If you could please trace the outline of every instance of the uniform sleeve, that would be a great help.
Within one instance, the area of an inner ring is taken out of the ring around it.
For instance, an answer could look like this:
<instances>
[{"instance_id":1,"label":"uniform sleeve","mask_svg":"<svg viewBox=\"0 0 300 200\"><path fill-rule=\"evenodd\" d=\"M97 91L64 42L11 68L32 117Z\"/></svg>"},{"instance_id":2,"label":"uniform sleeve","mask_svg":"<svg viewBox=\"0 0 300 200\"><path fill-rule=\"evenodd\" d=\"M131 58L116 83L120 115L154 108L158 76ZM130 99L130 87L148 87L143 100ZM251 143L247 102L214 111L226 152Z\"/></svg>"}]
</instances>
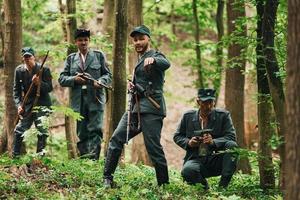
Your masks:
<instances>
[{"instance_id":1,"label":"uniform sleeve","mask_svg":"<svg viewBox=\"0 0 300 200\"><path fill-rule=\"evenodd\" d=\"M43 70L43 73L41 81L41 94L45 94L51 92L53 89L52 82L52 78L51 74L50 69L45 67Z\"/></svg>"},{"instance_id":2,"label":"uniform sleeve","mask_svg":"<svg viewBox=\"0 0 300 200\"><path fill-rule=\"evenodd\" d=\"M174 142L182 148L186 150L188 149L188 146L189 138L186 137L186 124L185 115L184 115L181 120L173 137Z\"/></svg>"},{"instance_id":3,"label":"uniform sleeve","mask_svg":"<svg viewBox=\"0 0 300 200\"><path fill-rule=\"evenodd\" d=\"M75 79L73 75L72 77L70 72L71 62L71 56L69 56L66 60L64 64L64 69L60 74L58 81L61 86L64 87L74 87L75 82L74 79Z\"/></svg>"},{"instance_id":4,"label":"uniform sleeve","mask_svg":"<svg viewBox=\"0 0 300 200\"><path fill-rule=\"evenodd\" d=\"M101 65L101 77L97 80L100 81L104 84L106 85L110 85L112 81L112 75L109 68L108 69L108 64L105 56L102 52L100 55Z\"/></svg>"},{"instance_id":5,"label":"uniform sleeve","mask_svg":"<svg viewBox=\"0 0 300 200\"><path fill-rule=\"evenodd\" d=\"M14 101L17 108L20 106L21 106L22 102L22 86L20 80L21 80L20 73L17 72L18 67L15 71L14 78L13 95Z\"/></svg>"},{"instance_id":6,"label":"uniform sleeve","mask_svg":"<svg viewBox=\"0 0 300 200\"><path fill-rule=\"evenodd\" d=\"M225 116L223 125L222 126L222 132L225 134L223 135L225 136L214 139L213 140L216 147L217 148L222 148L226 142L231 141L236 141L236 132L232 122L232 121L229 111Z\"/></svg>"},{"instance_id":7,"label":"uniform sleeve","mask_svg":"<svg viewBox=\"0 0 300 200\"><path fill-rule=\"evenodd\" d=\"M167 70L170 67L170 63L164 55L160 53L157 54L153 57L155 61L155 67L156 67L160 69L163 71Z\"/></svg>"}]
</instances>

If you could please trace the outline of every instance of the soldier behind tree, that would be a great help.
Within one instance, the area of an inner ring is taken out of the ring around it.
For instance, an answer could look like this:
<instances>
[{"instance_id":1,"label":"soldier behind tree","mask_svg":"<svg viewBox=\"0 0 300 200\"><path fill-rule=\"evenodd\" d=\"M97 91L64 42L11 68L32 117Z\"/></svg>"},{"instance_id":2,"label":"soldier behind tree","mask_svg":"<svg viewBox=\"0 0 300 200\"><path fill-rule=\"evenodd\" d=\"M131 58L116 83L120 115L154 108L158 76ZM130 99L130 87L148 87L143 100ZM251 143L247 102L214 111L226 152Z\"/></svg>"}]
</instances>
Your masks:
<instances>
[{"instance_id":1,"label":"soldier behind tree","mask_svg":"<svg viewBox=\"0 0 300 200\"><path fill-rule=\"evenodd\" d=\"M137 84L148 90L151 91L151 97L160 105L160 109L155 108L145 96L144 94L138 92L138 102L134 102L131 119L132 122L138 122L138 110L140 110L140 120L141 126L139 130L135 130L137 129L136 123L129 133L129 140L141 132L143 133L146 148L156 172L156 175L158 186L169 182L167 163L165 157L163 149L160 142L162 125L163 125L163 120L166 115L166 110L165 101L163 95L163 90L165 71L170 67L170 63L163 54L150 48L150 31L145 25L134 28L130 35L132 38L135 49L139 56L139 58L134 71L133 84L129 81L128 88L130 90L135 89L133 85ZM124 144L126 143L127 123L128 116L126 111L122 117L109 143L109 145L104 170L104 185L109 188L114 186L113 181L113 174L117 166Z\"/></svg>"},{"instance_id":2,"label":"soldier behind tree","mask_svg":"<svg viewBox=\"0 0 300 200\"><path fill-rule=\"evenodd\" d=\"M200 183L204 185L205 189L208 189L208 184L205 178L222 175L219 184L220 187L227 187L236 169L237 155L233 153L225 152L223 151L237 147L236 138L236 133L229 112L222 109L214 108L215 90L211 89L199 89L196 100L199 106L199 110L192 110L185 113L182 118L173 138L176 144L186 150L182 172L183 179L189 184L193 184ZM207 128L210 132L200 136L196 136L197 131L202 130ZM201 154L201 146L206 145L207 150L205 155Z\"/></svg>"},{"instance_id":3,"label":"soldier behind tree","mask_svg":"<svg viewBox=\"0 0 300 200\"><path fill-rule=\"evenodd\" d=\"M78 49L78 52L70 54L66 59L64 69L59 78L59 82L62 87L71 87L71 106L73 110L80 113L83 118L81 121L77 121L77 133L79 140L77 144L78 149L82 158L88 158L98 160L99 158L101 147L101 141L103 137L102 129L104 105L106 101L104 88L103 88L96 82L108 85L111 83L112 76L107 66L105 55L100 51L93 50L89 49L90 35L90 31L85 29L77 29L75 33L75 43ZM85 79L80 76L84 73L86 73L94 79L92 82Z\"/></svg>"},{"instance_id":4,"label":"soldier behind tree","mask_svg":"<svg viewBox=\"0 0 300 200\"><path fill-rule=\"evenodd\" d=\"M40 79L37 75L40 69L41 65L35 61L35 57L34 50L30 47L24 47L21 52L23 61L24 63L18 66L15 71L13 94L14 100L19 113L20 119L15 129L14 134L13 156L15 157L20 155L22 140L23 142L23 133L30 128L34 121L36 127L38 131L37 153L42 153L46 145L46 141L48 134L48 130L42 125L41 116L47 116L48 112L43 108L43 106L50 107L51 105L51 101L49 93L53 90L52 83L52 77L49 68L44 67ZM32 82L35 86L29 95L27 102L23 105L24 96L28 91ZM40 83L40 96L37 101L36 105L33 105L36 97L37 92L37 88ZM42 106L41 108L36 111L32 111L32 106Z\"/></svg>"}]
</instances>

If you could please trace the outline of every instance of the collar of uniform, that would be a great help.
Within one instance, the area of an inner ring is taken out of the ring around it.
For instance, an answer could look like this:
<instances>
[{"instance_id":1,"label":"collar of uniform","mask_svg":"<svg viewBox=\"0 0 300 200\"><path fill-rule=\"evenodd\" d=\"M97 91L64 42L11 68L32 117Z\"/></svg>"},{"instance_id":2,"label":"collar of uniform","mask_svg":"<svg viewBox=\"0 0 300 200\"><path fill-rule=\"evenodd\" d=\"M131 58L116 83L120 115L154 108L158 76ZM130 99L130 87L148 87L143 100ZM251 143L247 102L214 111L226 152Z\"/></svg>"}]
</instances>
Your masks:
<instances>
[{"instance_id":1,"label":"collar of uniform","mask_svg":"<svg viewBox=\"0 0 300 200\"><path fill-rule=\"evenodd\" d=\"M152 54L154 50L152 49L150 49L147 51L139 57L139 60L143 59L145 57L151 53Z\"/></svg>"},{"instance_id":2,"label":"collar of uniform","mask_svg":"<svg viewBox=\"0 0 300 200\"><path fill-rule=\"evenodd\" d=\"M216 114L215 109L211 109L213 110L209 113L208 118L210 120L215 120L216 116L215 112ZM193 121L197 121L199 118L200 113L200 109L199 108L193 118Z\"/></svg>"}]
</instances>

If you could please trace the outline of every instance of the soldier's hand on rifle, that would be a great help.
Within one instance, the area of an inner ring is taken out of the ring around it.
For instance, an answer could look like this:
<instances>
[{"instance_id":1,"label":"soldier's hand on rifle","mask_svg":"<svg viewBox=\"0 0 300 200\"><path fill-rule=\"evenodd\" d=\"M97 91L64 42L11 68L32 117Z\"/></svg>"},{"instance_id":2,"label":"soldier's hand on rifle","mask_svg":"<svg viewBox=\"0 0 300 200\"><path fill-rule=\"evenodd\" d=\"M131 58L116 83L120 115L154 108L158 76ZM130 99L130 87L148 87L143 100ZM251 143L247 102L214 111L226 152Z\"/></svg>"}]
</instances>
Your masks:
<instances>
[{"instance_id":1,"label":"soldier's hand on rifle","mask_svg":"<svg viewBox=\"0 0 300 200\"><path fill-rule=\"evenodd\" d=\"M20 115L24 113L24 110L21 105L20 107L19 105L18 110L18 115Z\"/></svg>"},{"instance_id":2,"label":"soldier's hand on rifle","mask_svg":"<svg viewBox=\"0 0 300 200\"><path fill-rule=\"evenodd\" d=\"M33 82L35 86L36 84L36 86L40 83L39 78L36 73L32 78L32 82Z\"/></svg>"},{"instance_id":3,"label":"soldier's hand on rifle","mask_svg":"<svg viewBox=\"0 0 300 200\"><path fill-rule=\"evenodd\" d=\"M155 59L151 57L147 58L144 60L144 68L147 73L149 73L151 68L151 65L155 63Z\"/></svg>"},{"instance_id":4,"label":"soldier's hand on rifle","mask_svg":"<svg viewBox=\"0 0 300 200\"><path fill-rule=\"evenodd\" d=\"M198 139L200 138L195 136L193 137L189 140L188 145L193 148L196 147L198 147L200 145L201 141L201 140Z\"/></svg>"},{"instance_id":5,"label":"soldier's hand on rifle","mask_svg":"<svg viewBox=\"0 0 300 200\"><path fill-rule=\"evenodd\" d=\"M134 85L132 82L133 81L128 81L127 85L127 89L130 91L133 91L135 86Z\"/></svg>"},{"instance_id":6,"label":"soldier's hand on rifle","mask_svg":"<svg viewBox=\"0 0 300 200\"><path fill-rule=\"evenodd\" d=\"M95 80L94 79L94 83L93 81L94 88L99 89L103 88L103 86L99 83L100 81L99 82Z\"/></svg>"},{"instance_id":7,"label":"soldier's hand on rifle","mask_svg":"<svg viewBox=\"0 0 300 200\"><path fill-rule=\"evenodd\" d=\"M211 134L204 134L203 137L203 143L211 145L212 143L213 145L213 140Z\"/></svg>"},{"instance_id":8,"label":"soldier's hand on rifle","mask_svg":"<svg viewBox=\"0 0 300 200\"><path fill-rule=\"evenodd\" d=\"M81 85L85 85L86 84L86 80L84 78L83 79L79 73L74 77L74 79L75 83Z\"/></svg>"}]
</instances>

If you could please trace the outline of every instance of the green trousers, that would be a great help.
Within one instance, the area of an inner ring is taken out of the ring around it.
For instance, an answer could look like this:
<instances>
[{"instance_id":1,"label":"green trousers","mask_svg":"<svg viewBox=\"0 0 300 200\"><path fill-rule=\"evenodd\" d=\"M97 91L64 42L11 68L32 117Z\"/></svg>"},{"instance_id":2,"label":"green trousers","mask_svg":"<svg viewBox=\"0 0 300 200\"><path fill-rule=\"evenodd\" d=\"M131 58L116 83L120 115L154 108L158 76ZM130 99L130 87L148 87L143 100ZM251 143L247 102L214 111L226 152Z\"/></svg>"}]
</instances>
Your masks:
<instances>
[{"instance_id":1,"label":"green trousers","mask_svg":"<svg viewBox=\"0 0 300 200\"><path fill-rule=\"evenodd\" d=\"M211 155L205 156L194 159L189 160L184 163L183 168L181 172L183 178L187 183L191 184L202 183L203 185L207 184L205 178L221 175L220 185L225 187L229 184L230 180L236 169L237 163L237 155L233 153L219 153L221 154ZM237 144L233 141L228 141L225 145L225 149L231 149L237 147Z\"/></svg>"},{"instance_id":2,"label":"green trousers","mask_svg":"<svg viewBox=\"0 0 300 200\"><path fill-rule=\"evenodd\" d=\"M129 135L129 139L133 138L133 137L142 132L143 133L145 145L148 153L156 172L156 176L158 185L168 183L169 179L168 174L167 163L164 152L162 146L160 142L161 135L161 131L163 124L163 116L156 115L152 114L141 114L141 130L131 130ZM104 177L112 180L114 172L117 166L118 161L125 143L126 143L127 123L127 112L122 117L115 131L114 132L109 144L104 171ZM133 114L131 118L133 122L137 122L137 115Z\"/></svg>"}]
</instances>

